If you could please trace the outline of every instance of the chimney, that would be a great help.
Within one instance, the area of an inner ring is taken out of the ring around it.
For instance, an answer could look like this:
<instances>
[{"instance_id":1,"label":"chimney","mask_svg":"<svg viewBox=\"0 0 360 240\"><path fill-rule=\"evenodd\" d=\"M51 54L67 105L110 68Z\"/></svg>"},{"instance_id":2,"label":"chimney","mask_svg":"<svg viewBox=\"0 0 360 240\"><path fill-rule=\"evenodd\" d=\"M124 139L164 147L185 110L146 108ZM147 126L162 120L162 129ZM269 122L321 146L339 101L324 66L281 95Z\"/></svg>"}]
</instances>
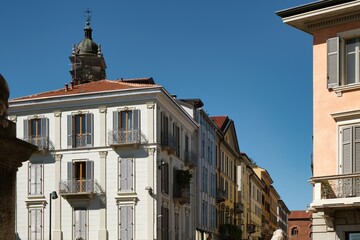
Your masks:
<instances>
[{"instance_id":1,"label":"chimney","mask_svg":"<svg viewBox=\"0 0 360 240\"><path fill-rule=\"evenodd\" d=\"M70 89L72 90L74 87L74 82L72 80L70 83Z\"/></svg>"},{"instance_id":2,"label":"chimney","mask_svg":"<svg viewBox=\"0 0 360 240\"><path fill-rule=\"evenodd\" d=\"M69 88L68 89L68 85L69 84L65 83L65 92L68 92Z\"/></svg>"}]
</instances>

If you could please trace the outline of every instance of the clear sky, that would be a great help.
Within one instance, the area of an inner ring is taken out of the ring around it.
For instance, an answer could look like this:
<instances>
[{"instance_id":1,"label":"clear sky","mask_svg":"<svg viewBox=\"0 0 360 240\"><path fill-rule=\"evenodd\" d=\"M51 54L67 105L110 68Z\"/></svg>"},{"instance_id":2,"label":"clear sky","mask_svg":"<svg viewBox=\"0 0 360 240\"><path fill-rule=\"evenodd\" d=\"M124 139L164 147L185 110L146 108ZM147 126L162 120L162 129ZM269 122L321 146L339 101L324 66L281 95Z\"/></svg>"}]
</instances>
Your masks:
<instances>
[{"instance_id":1,"label":"clear sky","mask_svg":"<svg viewBox=\"0 0 360 240\"><path fill-rule=\"evenodd\" d=\"M120 1L70 0L52 1L46 0L26 1L16 0L0 2L0 72L7 80L11 90L11 98L62 88L71 79L69 74L72 46L83 39L83 29L85 25L84 11L88 8L92 11L91 26L93 30L93 40L101 45L107 65L107 79L149 77L153 77L156 83L163 85L170 93L182 98L200 98L205 104L204 108L210 116L227 115L234 120L241 151L246 153L260 166L268 170L273 180L275 188L290 210L302 210L311 202L312 190L308 181L311 176L310 162L312 149L312 36L282 23L281 19L274 12L307 3L311 0L180 0L176 1L154 0L128 0Z\"/></svg>"}]
</instances>

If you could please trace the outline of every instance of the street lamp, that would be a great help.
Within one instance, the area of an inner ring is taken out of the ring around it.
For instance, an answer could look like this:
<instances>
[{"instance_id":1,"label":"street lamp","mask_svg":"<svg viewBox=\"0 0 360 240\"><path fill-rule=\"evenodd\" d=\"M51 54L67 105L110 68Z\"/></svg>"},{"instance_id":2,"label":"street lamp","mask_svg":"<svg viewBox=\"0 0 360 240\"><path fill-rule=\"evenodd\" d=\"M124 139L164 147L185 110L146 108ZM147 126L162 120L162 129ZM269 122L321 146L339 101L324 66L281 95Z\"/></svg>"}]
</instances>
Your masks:
<instances>
[{"instance_id":1,"label":"street lamp","mask_svg":"<svg viewBox=\"0 0 360 240\"><path fill-rule=\"evenodd\" d=\"M57 199L58 197L57 193L55 192L57 191L54 191L50 193L49 198L49 240L51 240L51 218L52 220L51 213L52 215L51 205L52 199Z\"/></svg>"}]
</instances>

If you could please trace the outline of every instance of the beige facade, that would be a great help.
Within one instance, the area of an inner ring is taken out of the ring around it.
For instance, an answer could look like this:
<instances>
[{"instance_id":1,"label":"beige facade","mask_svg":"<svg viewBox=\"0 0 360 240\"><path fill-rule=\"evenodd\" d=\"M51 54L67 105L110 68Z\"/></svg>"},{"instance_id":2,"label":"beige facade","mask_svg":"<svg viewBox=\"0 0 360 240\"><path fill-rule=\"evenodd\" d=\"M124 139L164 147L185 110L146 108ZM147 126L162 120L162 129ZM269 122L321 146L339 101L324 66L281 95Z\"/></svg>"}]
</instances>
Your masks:
<instances>
[{"instance_id":1,"label":"beige facade","mask_svg":"<svg viewBox=\"0 0 360 240\"><path fill-rule=\"evenodd\" d=\"M354 239L360 235L360 220L353 215L360 210L360 192L359 188L360 156L358 141L359 137L360 111L360 104L358 100L360 96L359 52L360 20L359 14L360 6L360 1L321 1L278 12L277 14L282 17L284 22L308 33L313 35L313 176L310 180L313 185L313 199L309 210L313 212L313 239L317 240L328 239Z\"/></svg>"}]
</instances>

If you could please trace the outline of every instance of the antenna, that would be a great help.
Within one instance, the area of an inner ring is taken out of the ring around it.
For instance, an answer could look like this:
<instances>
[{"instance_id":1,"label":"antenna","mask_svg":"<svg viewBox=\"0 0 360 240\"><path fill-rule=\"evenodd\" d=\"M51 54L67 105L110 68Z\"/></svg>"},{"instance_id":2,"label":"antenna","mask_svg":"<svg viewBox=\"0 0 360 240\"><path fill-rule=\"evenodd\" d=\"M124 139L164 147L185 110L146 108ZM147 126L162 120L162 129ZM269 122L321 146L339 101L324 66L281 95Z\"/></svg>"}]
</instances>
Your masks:
<instances>
[{"instance_id":1,"label":"antenna","mask_svg":"<svg viewBox=\"0 0 360 240\"><path fill-rule=\"evenodd\" d=\"M91 13L93 12L88 9L90 8L88 8L84 11L85 15L85 18L86 22L90 22L91 18Z\"/></svg>"}]
</instances>

